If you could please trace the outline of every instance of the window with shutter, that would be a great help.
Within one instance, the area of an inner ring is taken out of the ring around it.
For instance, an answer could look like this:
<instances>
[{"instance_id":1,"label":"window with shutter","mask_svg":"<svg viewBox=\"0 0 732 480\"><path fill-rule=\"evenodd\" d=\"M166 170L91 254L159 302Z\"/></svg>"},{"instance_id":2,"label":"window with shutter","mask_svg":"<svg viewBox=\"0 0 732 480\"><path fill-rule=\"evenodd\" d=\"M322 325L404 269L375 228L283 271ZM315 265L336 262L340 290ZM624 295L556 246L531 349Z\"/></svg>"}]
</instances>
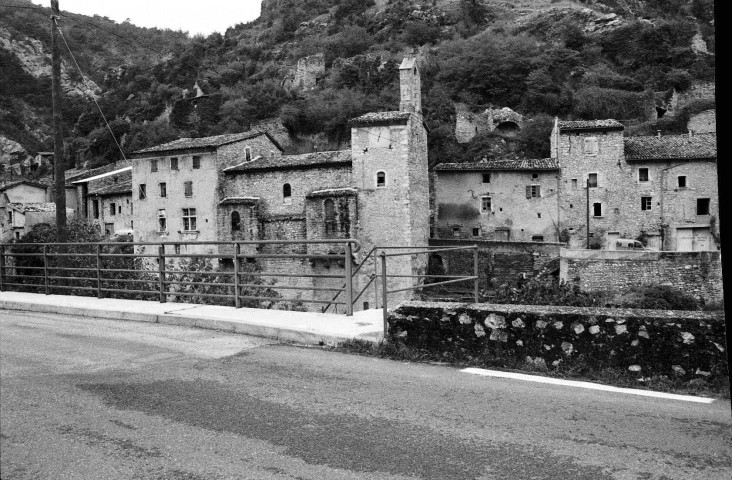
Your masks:
<instances>
[{"instance_id":1,"label":"window with shutter","mask_svg":"<svg viewBox=\"0 0 732 480\"><path fill-rule=\"evenodd\" d=\"M192 190L192 181L188 181L184 182L184 194L186 197L190 197L193 195Z\"/></svg>"}]
</instances>

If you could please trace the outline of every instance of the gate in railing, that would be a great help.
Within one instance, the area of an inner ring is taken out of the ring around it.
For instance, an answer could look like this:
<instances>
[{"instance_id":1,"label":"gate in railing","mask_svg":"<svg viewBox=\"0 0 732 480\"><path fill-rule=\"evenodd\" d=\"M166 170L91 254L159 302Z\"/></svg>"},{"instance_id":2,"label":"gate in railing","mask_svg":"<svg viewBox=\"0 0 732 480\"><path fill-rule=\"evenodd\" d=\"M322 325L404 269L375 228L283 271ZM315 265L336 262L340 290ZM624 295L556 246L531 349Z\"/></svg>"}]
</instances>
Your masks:
<instances>
[{"instance_id":1,"label":"gate in railing","mask_svg":"<svg viewBox=\"0 0 732 480\"><path fill-rule=\"evenodd\" d=\"M459 247L398 247L394 246L374 247L364 256L362 260L351 272L352 278L360 274L365 280L360 290L351 300L352 304L356 303L373 283L374 289L374 306L378 307L380 299L383 312L384 332L385 336L387 332L387 315L389 300L389 294L395 294L408 291L421 291L450 284L473 281L471 296L473 301L477 303L479 299L479 268L478 245ZM439 275L426 273L422 274L401 274L389 273L388 265L388 258L409 256L413 258L422 255L430 255L438 253L457 251L460 250L469 250L473 252L472 275ZM332 299L321 311L326 312L331 307L337 312L337 305L343 305L338 300L343 290L337 292ZM361 273L362 268L369 262L373 262L374 274ZM388 285L398 279L403 279L407 286L392 288Z\"/></svg>"},{"instance_id":2,"label":"gate in railing","mask_svg":"<svg viewBox=\"0 0 732 480\"><path fill-rule=\"evenodd\" d=\"M10 290L92 296L100 298L130 298L166 302L169 298L194 303L232 304L238 308L244 306L259 307L279 304L284 307L297 308L302 303L322 303L330 305L342 305L346 316L353 313L353 287L352 254L362 247L356 239L288 241L190 242L44 243L0 243L0 291ZM344 263L344 273L314 273L308 268L291 271L267 271L260 266L272 260ZM277 285L278 280L304 278L319 286ZM341 299L317 299L314 292L337 292ZM208 253L181 253L181 249L188 247ZM297 297L282 296L281 290L299 292ZM303 298L304 291L310 291L313 298Z\"/></svg>"}]
</instances>

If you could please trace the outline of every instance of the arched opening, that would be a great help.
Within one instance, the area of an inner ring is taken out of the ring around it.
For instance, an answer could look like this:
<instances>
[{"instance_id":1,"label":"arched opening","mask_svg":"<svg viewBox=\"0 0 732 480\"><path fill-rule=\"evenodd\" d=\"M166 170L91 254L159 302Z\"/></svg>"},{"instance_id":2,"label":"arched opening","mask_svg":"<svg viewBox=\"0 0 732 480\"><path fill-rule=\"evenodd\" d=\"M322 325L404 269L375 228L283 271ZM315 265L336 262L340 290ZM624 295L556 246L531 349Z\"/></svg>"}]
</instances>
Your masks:
<instances>
[{"instance_id":1,"label":"arched opening","mask_svg":"<svg viewBox=\"0 0 732 480\"><path fill-rule=\"evenodd\" d=\"M324 202L324 229L326 235L331 235L335 233L336 229L336 220L335 205L333 199L326 199Z\"/></svg>"},{"instance_id":2,"label":"arched opening","mask_svg":"<svg viewBox=\"0 0 732 480\"><path fill-rule=\"evenodd\" d=\"M233 211L231 215L231 228L232 232L241 230L241 220L240 215L238 211Z\"/></svg>"},{"instance_id":3,"label":"arched opening","mask_svg":"<svg viewBox=\"0 0 732 480\"><path fill-rule=\"evenodd\" d=\"M288 205L291 204L291 184L287 183L283 185L282 193L283 197L283 203Z\"/></svg>"},{"instance_id":4,"label":"arched opening","mask_svg":"<svg viewBox=\"0 0 732 480\"><path fill-rule=\"evenodd\" d=\"M494 130L499 133L506 136L515 136L519 134L520 128L518 124L512 121L507 121L499 123Z\"/></svg>"}]
</instances>

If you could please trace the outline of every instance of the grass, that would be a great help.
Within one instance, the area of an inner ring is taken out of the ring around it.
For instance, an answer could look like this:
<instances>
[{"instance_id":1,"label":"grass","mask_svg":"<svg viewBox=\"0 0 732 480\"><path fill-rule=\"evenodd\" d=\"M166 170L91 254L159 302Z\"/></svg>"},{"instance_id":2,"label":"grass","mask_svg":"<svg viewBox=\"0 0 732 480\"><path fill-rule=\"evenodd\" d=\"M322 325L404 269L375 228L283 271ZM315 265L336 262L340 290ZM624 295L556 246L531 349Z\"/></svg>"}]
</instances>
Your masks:
<instances>
[{"instance_id":1,"label":"grass","mask_svg":"<svg viewBox=\"0 0 732 480\"><path fill-rule=\"evenodd\" d=\"M342 343L329 349L344 353L383 358L400 361L444 364L459 368L474 367L529 374L539 374L549 377L599 383L618 387L643 389L678 394L703 396L730 399L730 385L727 377L710 381L701 378L689 379L664 375L654 375L647 377L641 377L634 373L616 369L607 368L597 369L578 362L572 365L561 365L552 369L517 358L503 358L487 355L477 357L467 356L459 356L446 352L442 354L411 348L399 342L382 341L377 343L354 339Z\"/></svg>"}]
</instances>

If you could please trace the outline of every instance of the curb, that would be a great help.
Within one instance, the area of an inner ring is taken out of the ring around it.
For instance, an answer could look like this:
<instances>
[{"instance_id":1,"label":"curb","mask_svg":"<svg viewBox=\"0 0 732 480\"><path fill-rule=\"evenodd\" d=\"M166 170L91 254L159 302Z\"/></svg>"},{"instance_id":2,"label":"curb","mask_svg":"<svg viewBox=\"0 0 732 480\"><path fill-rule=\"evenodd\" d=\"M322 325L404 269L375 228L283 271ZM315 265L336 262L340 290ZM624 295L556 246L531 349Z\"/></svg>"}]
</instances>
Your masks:
<instances>
[{"instance_id":1,"label":"curb","mask_svg":"<svg viewBox=\"0 0 732 480\"><path fill-rule=\"evenodd\" d=\"M278 342L317 346L326 345L333 346L353 339L357 339L376 343L381 340L380 336L372 334L359 335L355 337L342 336L290 329L276 326L250 324L226 320L173 314L155 314L117 310L105 310L67 306L61 306L14 301L0 300L0 309L69 315L92 318L153 323L175 326L206 329L271 339Z\"/></svg>"}]
</instances>

